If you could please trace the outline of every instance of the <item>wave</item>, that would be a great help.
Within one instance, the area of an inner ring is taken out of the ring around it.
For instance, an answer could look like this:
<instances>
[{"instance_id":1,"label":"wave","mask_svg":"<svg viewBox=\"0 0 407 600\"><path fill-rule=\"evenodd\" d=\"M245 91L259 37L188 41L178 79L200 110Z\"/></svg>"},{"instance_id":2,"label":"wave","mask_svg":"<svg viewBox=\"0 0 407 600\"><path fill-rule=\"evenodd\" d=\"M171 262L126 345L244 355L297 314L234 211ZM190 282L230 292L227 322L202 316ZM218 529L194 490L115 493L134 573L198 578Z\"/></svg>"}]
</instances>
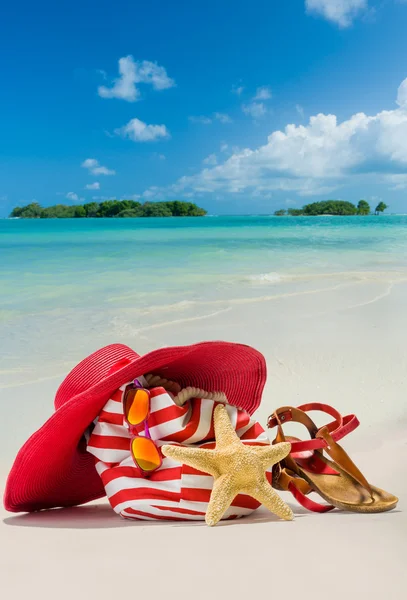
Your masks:
<instances>
[{"instance_id":1,"label":"wave","mask_svg":"<svg viewBox=\"0 0 407 600\"><path fill-rule=\"evenodd\" d=\"M365 271L353 271L314 272L295 274L283 274L276 272L264 273L252 275L243 278L244 281L255 283L262 283L266 284L271 283L290 282L294 283L299 281L308 282L315 280L335 279L355 281L377 281L404 282L407 278L407 271L403 270L373 271L375 270Z\"/></svg>"},{"instance_id":2,"label":"wave","mask_svg":"<svg viewBox=\"0 0 407 600\"><path fill-rule=\"evenodd\" d=\"M268 273L264 273L255 275L251 275L244 279L250 282L264 284L277 283L281 282L284 278L283 276L276 272L272 272Z\"/></svg>"}]
</instances>

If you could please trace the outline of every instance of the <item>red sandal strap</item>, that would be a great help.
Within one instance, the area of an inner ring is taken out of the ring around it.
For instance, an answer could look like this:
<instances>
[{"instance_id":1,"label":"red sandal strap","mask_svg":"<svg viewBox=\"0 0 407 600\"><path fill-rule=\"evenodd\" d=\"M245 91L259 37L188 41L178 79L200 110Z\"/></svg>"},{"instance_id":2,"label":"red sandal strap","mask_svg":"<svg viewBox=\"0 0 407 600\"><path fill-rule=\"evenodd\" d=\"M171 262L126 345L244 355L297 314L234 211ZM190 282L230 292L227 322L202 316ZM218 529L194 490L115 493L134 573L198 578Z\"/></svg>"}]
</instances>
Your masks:
<instances>
[{"instance_id":1,"label":"red sandal strap","mask_svg":"<svg viewBox=\"0 0 407 600\"><path fill-rule=\"evenodd\" d=\"M293 472L285 468L277 467L277 469L273 469L273 481L277 488L283 490L290 491L296 500L305 508L313 512L323 513L331 510L335 507L331 505L322 504L315 502L306 496L313 490L306 480L300 477L295 477Z\"/></svg>"},{"instance_id":2,"label":"red sandal strap","mask_svg":"<svg viewBox=\"0 0 407 600\"><path fill-rule=\"evenodd\" d=\"M303 494L295 485L293 480L289 485L288 489L292 494L297 501L305 508L310 511L315 512L322 513L330 511L335 508L333 505L324 505L316 502L312 500Z\"/></svg>"},{"instance_id":3,"label":"red sandal strap","mask_svg":"<svg viewBox=\"0 0 407 600\"><path fill-rule=\"evenodd\" d=\"M298 406L297 409L305 412L314 411L319 411L324 412L328 414L333 417L338 424L339 427L342 423L343 419L341 414L334 408L329 405L321 403L318 403L308 403Z\"/></svg>"},{"instance_id":4,"label":"red sandal strap","mask_svg":"<svg viewBox=\"0 0 407 600\"><path fill-rule=\"evenodd\" d=\"M305 425L313 436L311 439L303 441L292 441L292 452L298 452L316 450L325 448L329 445L323 437L317 437L319 431L311 420L305 413L312 410L318 410L326 413L335 418L335 420L322 428L328 430L334 441L338 441L350 433L359 426L359 422L356 416L352 414L342 417L339 412L329 405L318 403L310 403L299 406L298 408L290 407L283 407L270 416L267 423L269 429L279 426L283 423L292 421L301 423Z\"/></svg>"},{"instance_id":5,"label":"red sandal strap","mask_svg":"<svg viewBox=\"0 0 407 600\"><path fill-rule=\"evenodd\" d=\"M355 414L352 414L342 417L338 411L329 405L318 403L308 403L298 407L299 410L306 412L316 410L327 413L334 417L334 421L324 426L323 429L327 428L333 439L337 441L343 438L357 428L360 424Z\"/></svg>"}]
</instances>

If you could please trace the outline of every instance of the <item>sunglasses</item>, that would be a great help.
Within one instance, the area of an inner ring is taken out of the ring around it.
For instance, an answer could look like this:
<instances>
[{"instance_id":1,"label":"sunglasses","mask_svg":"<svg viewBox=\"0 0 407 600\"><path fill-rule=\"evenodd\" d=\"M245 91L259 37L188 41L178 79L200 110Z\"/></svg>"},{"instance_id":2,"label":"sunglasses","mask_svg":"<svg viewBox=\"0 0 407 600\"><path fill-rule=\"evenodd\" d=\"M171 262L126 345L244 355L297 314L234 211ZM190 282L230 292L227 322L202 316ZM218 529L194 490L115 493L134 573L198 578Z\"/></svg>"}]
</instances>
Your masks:
<instances>
[{"instance_id":1,"label":"sunglasses","mask_svg":"<svg viewBox=\"0 0 407 600\"><path fill-rule=\"evenodd\" d=\"M140 469L144 475L148 475L160 467L162 463L162 459L159 451L155 443L151 438L147 422L150 411L150 392L136 381L126 389L123 400L123 413L131 435L130 446L132 456L135 463ZM145 436L141 436L136 432L135 428L144 422Z\"/></svg>"}]
</instances>

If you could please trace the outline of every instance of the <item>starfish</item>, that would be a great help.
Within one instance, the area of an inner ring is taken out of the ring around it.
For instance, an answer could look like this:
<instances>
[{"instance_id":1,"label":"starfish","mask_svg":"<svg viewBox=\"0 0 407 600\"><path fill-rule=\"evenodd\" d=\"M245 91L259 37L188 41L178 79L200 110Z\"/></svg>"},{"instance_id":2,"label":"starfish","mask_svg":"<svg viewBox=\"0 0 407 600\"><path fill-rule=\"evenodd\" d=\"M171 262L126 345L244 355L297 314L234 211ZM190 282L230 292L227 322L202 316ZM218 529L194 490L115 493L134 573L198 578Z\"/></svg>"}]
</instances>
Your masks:
<instances>
[{"instance_id":1,"label":"starfish","mask_svg":"<svg viewBox=\"0 0 407 600\"><path fill-rule=\"evenodd\" d=\"M265 473L268 468L282 460L289 454L291 447L289 441L273 445L259 446L246 445L242 443L231 423L227 411L223 405L218 405L214 412L214 423L216 446L213 450L194 447L186 447L170 445L162 445L162 453L166 456L211 475L215 479L206 515L206 523L210 526L216 525L239 493L248 494L282 519L289 520L293 519L293 513L273 489L267 479Z\"/></svg>"}]
</instances>

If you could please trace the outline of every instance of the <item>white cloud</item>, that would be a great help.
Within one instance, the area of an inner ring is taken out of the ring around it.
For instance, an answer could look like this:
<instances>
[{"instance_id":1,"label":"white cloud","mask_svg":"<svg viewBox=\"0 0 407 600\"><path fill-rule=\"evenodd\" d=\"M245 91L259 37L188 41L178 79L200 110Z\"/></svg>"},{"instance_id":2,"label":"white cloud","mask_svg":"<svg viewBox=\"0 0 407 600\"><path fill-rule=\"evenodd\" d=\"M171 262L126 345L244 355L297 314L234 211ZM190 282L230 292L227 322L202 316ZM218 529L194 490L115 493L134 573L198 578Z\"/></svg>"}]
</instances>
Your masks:
<instances>
[{"instance_id":1,"label":"white cloud","mask_svg":"<svg viewBox=\"0 0 407 600\"><path fill-rule=\"evenodd\" d=\"M96 167L90 172L95 175L115 175L116 173L115 171L107 168L108 167L102 166L98 166L100 167Z\"/></svg>"},{"instance_id":2,"label":"white cloud","mask_svg":"<svg viewBox=\"0 0 407 600\"><path fill-rule=\"evenodd\" d=\"M116 173L115 171L106 167L101 165L97 159L92 158L88 158L80 165L84 168L88 169L91 174L96 175L115 175Z\"/></svg>"},{"instance_id":3,"label":"white cloud","mask_svg":"<svg viewBox=\"0 0 407 600\"><path fill-rule=\"evenodd\" d=\"M257 119L260 118L266 114L267 110L263 102L257 102L253 101L247 105L243 104L242 107L242 111L246 114L250 115L253 119Z\"/></svg>"},{"instance_id":4,"label":"white cloud","mask_svg":"<svg viewBox=\"0 0 407 600\"><path fill-rule=\"evenodd\" d=\"M119 59L119 72L120 76L113 81L112 87L100 86L98 89L99 96L106 98L116 98L125 100L129 102L133 102L138 100L140 96L140 92L137 86L138 83L150 84L156 90L162 90L175 86L175 81L168 76L165 68L150 61L135 61L133 57L130 55Z\"/></svg>"},{"instance_id":5,"label":"white cloud","mask_svg":"<svg viewBox=\"0 0 407 600\"><path fill-rule=\"evenodd\" d=\"M216 154L213 153L208 156L202 161L204 164L211 165L216 165L217 163L217 158Z\"/></svg>"},{"instance_id":6,"label":"white cloud","mask_svg":"<svg viewBox=\"0 0 407 600\"><path fill-rule=\"evenodd\" d=\"M298 104L297 104L295 108L296 108L297 113L299 114L301 118L304 118L305 116L304 110L302 106Z\"/></svg>"},{"instance_id":7,"label":"white cloud","mask_svg":"<svg viewBox=\"0 0 407 600\"><path fill-rule=\"evenodd\" d=\"M99 96L106 98L117 98L132 102L136 101L139 97L140 93L136 86L137 79L136 72L136 66L132 56L128 56L119 59L119 71L120 77L114 80L114 85L110 88L101 85L98 89Z\"/></svg>"},{"instance_id":8,"label":"white cloud","mask_svg":"<svg viewBox=\"0 0 407 600\"><path fill-rule=\"evenodd\" d=\"M407 77L400 85L398 89L397 97L396 101L400 108L402 108L407 109Z\"/></svg>"},{"instance_id":9,"label":"white cloud","mask_svg":"<svg viewBox=\"0 0 407 600\"><path fill-rule=\"evenodd\" d=\"M223 124L232 123L232 119L229 115L225 113L216 112L212 114L214 115L208 116L203 115L197 116L192 116L188 117L190 122L195 123L207 125L212 124L214 120L217 120Z\"/></svg>"},{"instance_id":10,"label":"white cloud","mask_svg":"<svg viewBox=\"0 0 407 600\"><path fill-rule=\"evenodd\" d=\"M97 201L103 201L114 200L118 198L115 196L92 196L92 200Z\"/></svg>"},{"instance_id":11,"label":"white cloud","mask_svg":"<svg viewBox=\"0 0 407 600\"><path fill-rule=\"evenodd\" d=\"M79 197L77 193L72 192L68 192L65 197L69 200L73 202L83 202L84 200L84 198Z\"/></svg>"},{"instance_id":12,"label":"white cloud","mask_svg":"<svg viewBox=\"0 0 407 600\"><path fill-rule=\"evenodd\" d=\"M129 195L125 195L120 198L122 200L131 200L136 201L140 199L141 195L139 194L131 194Z\"/></svg>"},{"instance_id":13,"label":"white cloud","mask_svg":"<svg viewBox=\"0 0 407 600\"><path fill-rule=\"evenodd\" d=\"M138 194L125 194L118 198L118 196L94 196L93 195L92 200L97 201L101 201L118 200L116 199L125 200L132 200L136 201L140 199L142 195Z\"/></svg>"},{"instance_id":14,"label":"white cloud","mask_svg":"<svg viewBox=\"0 0 407 600\"><path fill-rule=\"evenodd\" d=\"M231 92L239 96L241 95L245 88L242 86L233 86Z\"/></svg>"},{"instance_id":15,"label":"white cloud","mask_svg":"<svg viewBox=\"0 0 407 600\"><path fill-rule=\"evenodd\" d=\"M231 123L232 121L231 117L227 114L225 113L215 112L214 114L214 118L218 120L222 123L225 124L227 123Z\"/></svg>"},{"instance_id":16,"label":"white cloud","mask_svg":"<svg viewBox=\"0 0 407 600\"><path fill-rule=\"evenodd\" d=\"M88 158L81 164L82 167L90 169L98 166L99 164L99 163L96 159Z\"/></svg>"},{"instance_id":17,"label":"white cloud","mask_svg":"<svg viewBox=\"0 0 407 600\"><path fill-rule=\"evenodd\" d=\"M320 15L342 27L347 27L351 25L356 16L368 8L368 0L306 0L305 3L306 8L309 13Z\"/></svg>"},{"instance_id":18,"label":"white cloud","mask_svg":"<svg viewBox=\"0 0 407 600\"><path fill-rule=\"evenodd\" d=\"M389 185L390 183L390 189L393 190L400 190L407 189L407 174L391 174L385 176L385 180Z\"/></svg>"},{"instance_id":19,"label":"white cloud","mask_svg":"<svg viewBox=\"0 0 407 600\"><path fill-rule=\"evenodd\" d=\"M263 86L257 88L256 94L253 99L254 101L259 100L267 100L272 98L272 94L270 88L267 86Z\"/></svg>"},{"instance_id":20,"label":"white cloud","mask_svg":"<svg viewBox=\"0 0 407 600\"><path fill-rule=\"evenodd\" d=\"M170 135L165 125L149 125L136 118L132 119L124 126L115 130L116 134L122 137L126 137L135 142L146 142L153 141L160 138L168 138Z\"/></svg>"},{"instance_id":21,"label":"white cloud","mask_svg":"<svg viewBox=\"0 0 407 600\"><path fill-rule=\"evenodd\" d=\"M194 123L205 124L203 125L208 125L212 123L212 119L210 117L202 116L189 116L188 118L190 122Z\"/></svg>"},{"instance_id":22,"label":"white cloud","mask_svg":"<svg viewBox=\"0 0 407 600\"><path fill-rule=\"evenodd\" d=\"M175 81L168 76L165 68L154 63L153 62L144 60L144 61L136 63L138 81L142 83L151 84L155 90L164 90L175 86Z\"/></svg>"},{"instance_id":23,"label":"white cloud","mask_svg":"<svg viewBox=\"0 0 407 600\"><path fill-rule=\"evenodd\" d=\"M251 116L254 120L258 119L262 117L267 113L267 109L264 101L270 100L272 97L271 89L267 86L257 87L256 93L249 104L242 104L241 108L244 113Z\"/></svg>"},{"instance_id":24,"label":"white cloud","mask_svg":"<svg viewBox=\"0 0 407 600\"><path fill-rule=\"evenodd\" d=\"M99 190L100 188L100 184L99 182L95 182L91 184L87 184L85 187L85 189L90 190Z\"/></svg>"},{"instance_id":25,"label":"white cloud","mask_svg":"<svg viewBox=\"0 0 407 600\"><path fill-rule=\"evenodd\" d=\"M197 174L183 177L164 190L167 195L193 191L199 193L239 192L256 190L256 193L267 193L274 190L284 190L306 195L327 193L353 180L387 184L401 189L407 182L407 78L399 87L397 98L398 107L391 110L384 110L371 117L361 112L340 123L335 115L321 113L311 117L307 125L288 124L283 131L274 131L269 135L265 144L254 150L248 148L234 152L226 161L210 168L206 167ZM156 196L161 192L156 190Z\"/></svg>"},{"instance_id":26,"label":"white cloud","mask_svg":"<svg viewBox=\"0 0 407 600\"><path fill-rule=\"evenodd\" d=\"M226 143L222 143L220 147L220 151L223 152L227 152L228 148L228 144Z\"/></svg>"}]
</instances>

